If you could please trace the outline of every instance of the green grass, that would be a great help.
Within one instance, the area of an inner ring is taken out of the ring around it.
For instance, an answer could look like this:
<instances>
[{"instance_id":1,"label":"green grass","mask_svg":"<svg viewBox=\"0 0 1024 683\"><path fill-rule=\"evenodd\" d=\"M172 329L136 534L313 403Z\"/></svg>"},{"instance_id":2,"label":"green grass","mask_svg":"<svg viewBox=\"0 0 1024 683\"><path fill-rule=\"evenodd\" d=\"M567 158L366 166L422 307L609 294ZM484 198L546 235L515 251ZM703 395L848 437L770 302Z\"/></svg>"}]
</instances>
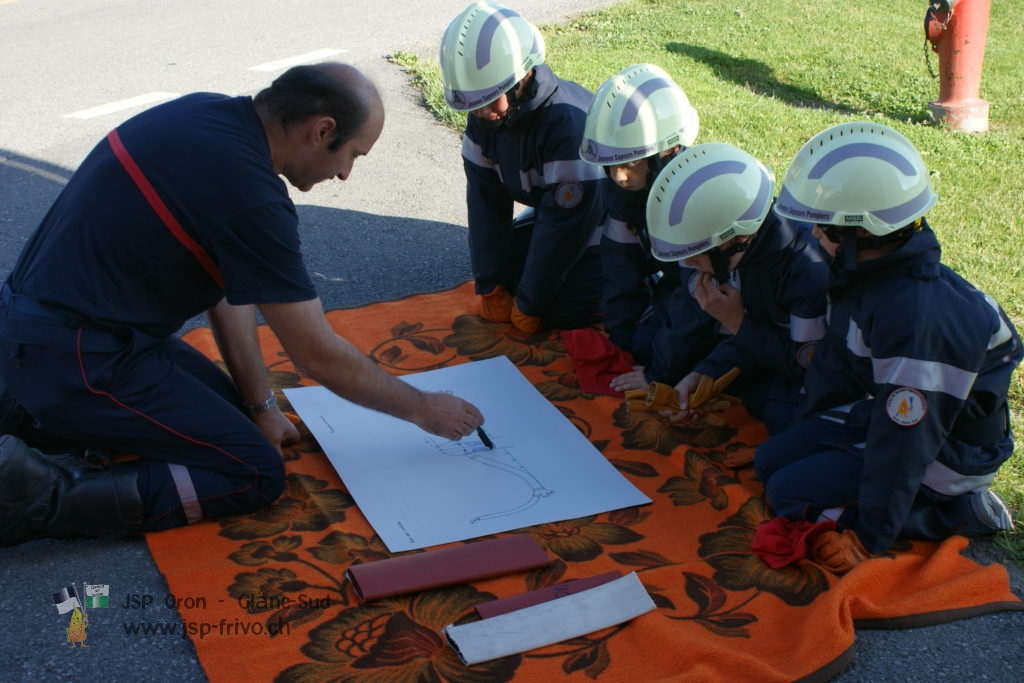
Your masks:
<instances>
[{"instance_id":1,"label":"green grass","mask_svg":"<svg viewBox=\"0 0 1024 683\"><path fill-rule=\"evenodd\" d=\"M1024 129L1024 93L1020 85L1024 62L1019 49L1019 18L1013 3L992 3L980 96L990 104L988 133L960 134L931 122L926 105L938 97L939 85L928 70L938 72L938 57L925 48L922 24L927 3L911 0L858 4L813 0L753 4L712 0L627 0L608 9L583 14L560 26L540 26L547 43L547 61L558 75L594 89L620 68L647 61L665 68L683 88L702 118L698 142L721 141L738 145L771 166L780 180L794 154L808 138L831 124L867 118L894 127L913 141L929 166L939 201L928 216L943 245L943 261L1001 303L1019 330L1024 330ZM995 488L1024 518L1024 373L1017 371L1011 390L1012 421L1020 443L997 477ZM424 94L424 102L445 124L461 130L466 116L448 110L441 96L437 59L400 52L391 58L411 75ZM1003 535L997 542L1016 560L1024 563L1024 524L1017 522L1017 533Z\"/></svg>"}]
</instances>

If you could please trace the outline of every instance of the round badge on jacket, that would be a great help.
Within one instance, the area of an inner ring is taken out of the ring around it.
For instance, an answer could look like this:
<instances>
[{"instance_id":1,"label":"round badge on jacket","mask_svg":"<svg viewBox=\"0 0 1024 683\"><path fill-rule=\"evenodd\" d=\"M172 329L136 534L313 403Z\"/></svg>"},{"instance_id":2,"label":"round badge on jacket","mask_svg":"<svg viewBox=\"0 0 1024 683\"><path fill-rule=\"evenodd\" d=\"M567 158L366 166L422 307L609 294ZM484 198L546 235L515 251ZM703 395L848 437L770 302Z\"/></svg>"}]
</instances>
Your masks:
<instances>
[{"instance_id":1,"label":"round badge on jacket","mask_svg":"<svg viewBox=\"0 0 1024 683\"><path fill-rule=\"evenodd\" d=\"M919 390L908 387L900 387L893 390L886 401L886 411L891 420L898 425L909 427L918 424L924 417L927 411L927 405L925 397Z\"/></svg>"},{"instance_id":2,"label":"round badge on jacket","mask_svg":"<svg viewBox=\"0 0 1024 683\"><path fill-rule=\"evenodd\" d=\"M555 190L555 201L558 206L564 209L571 209L577 207L581 202L583 198L583 188L580 182L571 181L573 182L564 182L558 185Z\"/></svg>"},{"instance_id":3,"label":"round badge on jacket","mask_svg":"<svg viewBox=\"0 0 1024 683\"><path fill-rule=\"evenodd\" d=\"M801 368L806 369L809 367L815 353L818 341L813 341L802 344L796 351L796 361Z\"/></svg>"}]
</instances>

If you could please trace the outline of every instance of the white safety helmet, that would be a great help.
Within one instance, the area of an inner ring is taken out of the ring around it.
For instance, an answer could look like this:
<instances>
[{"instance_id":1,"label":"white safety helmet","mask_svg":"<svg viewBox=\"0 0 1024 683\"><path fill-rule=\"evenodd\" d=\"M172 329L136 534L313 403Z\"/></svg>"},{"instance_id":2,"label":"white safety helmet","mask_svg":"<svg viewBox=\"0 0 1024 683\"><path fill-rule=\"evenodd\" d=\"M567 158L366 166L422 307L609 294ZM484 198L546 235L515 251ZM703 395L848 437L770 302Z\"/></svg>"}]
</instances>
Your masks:
<instances>
[{"instance_id":1,"label":"white safety helmet","mask_svg":"<svg viewBox=\"0 0 1024 683\"><path fill-rule=\"evenodd\" d=\"M682 88L661 68L652 64L638 64L623 69L603 83L596 93L588 112L579 156L585 161L599 165L617 165L658 154L679 145L687 147L693 144L699 129L699 117Z\"/></svg>"},{"instance_id":2,"label":"white safety helmet","mask_svg":"<svg viewBox=\"0 0 1024 683\"><path fill-rule=\"evenodd\" d=\"M876 236L884 236L912 223L925 214L938 200L932 189L928 171L919 153L907 138L892 128L872 122L856 122L833 126L814 136L798 151L787 172L775 206L776 213L790 219L844 227L860 227Z\"/></svg>"},{"instance_id":3,"label":"white safety helmet","mask_svg":"<svg viewBox=\"0 0 1024 683\"><path fill-rule=\"evenodd\" d=\"M545 46L543 38L536 27L515 11L490 2L478 1L470 5L447 26L441 42L439 58L445 99L449 106L458 111L471 111L490 104L509 90L534 68L544 62Z\"/></svg>"},{"instance_id":4,"label":"white safety helmet","mask_svg":"<svg viewBox=\"0 0 1024 683\"><path fill-rule=\"evenodd\" d=\"M771 171L747 152L726 143L705 143L688 149L674 157L658 174L647 201L646 214L652 254L661 261L679 261L705 252L739 235L750 235L756 233L767 215L773 201L774 177Z\"/></svg>"}]
</instances>

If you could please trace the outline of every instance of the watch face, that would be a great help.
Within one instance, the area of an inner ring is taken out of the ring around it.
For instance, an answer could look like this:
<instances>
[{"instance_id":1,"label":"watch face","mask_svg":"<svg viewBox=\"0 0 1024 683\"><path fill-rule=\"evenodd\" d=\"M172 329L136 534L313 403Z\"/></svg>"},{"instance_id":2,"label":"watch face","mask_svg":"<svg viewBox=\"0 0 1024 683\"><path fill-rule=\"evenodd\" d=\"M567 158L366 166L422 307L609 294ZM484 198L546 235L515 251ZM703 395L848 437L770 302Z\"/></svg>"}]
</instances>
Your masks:
<instances>
[{"instance_id":1,"label":"watch face","mask_svg":"<svg viewBox=\"0 0 1024 683\"><path fill-rule=\"evenodd\" d=\"M276 407L276 397L273 391L271 390L268 396L264 401L255 404L245 403L245 409L250 415L254 417L259 414L270 410Z\"/></svg>"}]
</instances>

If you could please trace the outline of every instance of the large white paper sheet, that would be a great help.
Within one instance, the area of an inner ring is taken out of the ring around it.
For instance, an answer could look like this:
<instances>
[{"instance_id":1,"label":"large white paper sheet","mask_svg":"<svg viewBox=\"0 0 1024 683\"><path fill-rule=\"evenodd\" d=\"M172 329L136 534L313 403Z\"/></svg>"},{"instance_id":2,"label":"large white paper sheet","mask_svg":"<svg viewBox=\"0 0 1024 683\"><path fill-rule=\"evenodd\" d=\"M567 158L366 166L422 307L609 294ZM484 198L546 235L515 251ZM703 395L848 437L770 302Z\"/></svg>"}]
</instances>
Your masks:
<instances>
[{"instance_id":1,"label":"large white paper sheet","mask_svg":"<svg viewBox=\"0 0 1024 683\"><path fill-rule=\"evenodd\" d=\"M650 499L628 481L549 401L542 396L507 358L503 356L406 376L404 380L424 391L450 391L478 405L486 420L484 428L496 447L489 450L475 434L455 442L431 435L410 423L358 406L318 386L284 389L287 398L317 440L364 515L391 552L416 549L648 503Z\"/></svg>"}]
</instances>

